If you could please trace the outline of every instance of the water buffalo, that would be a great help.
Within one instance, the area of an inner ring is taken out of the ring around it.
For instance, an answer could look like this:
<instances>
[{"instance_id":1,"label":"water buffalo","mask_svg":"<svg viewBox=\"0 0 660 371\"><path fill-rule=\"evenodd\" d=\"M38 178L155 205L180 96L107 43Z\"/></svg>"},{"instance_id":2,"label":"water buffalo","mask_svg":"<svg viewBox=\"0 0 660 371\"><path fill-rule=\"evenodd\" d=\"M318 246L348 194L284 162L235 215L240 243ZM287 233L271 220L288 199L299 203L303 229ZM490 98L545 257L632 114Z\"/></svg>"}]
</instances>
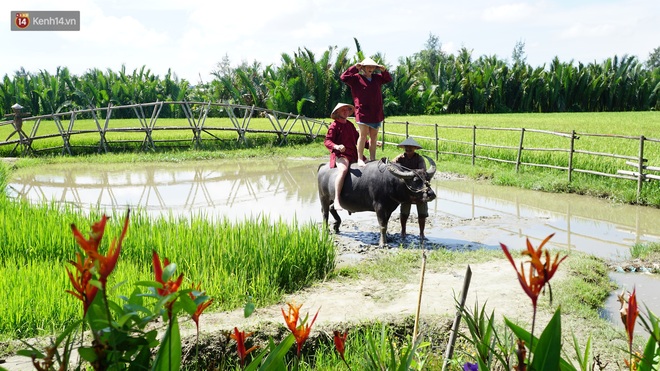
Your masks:
<instances>
[{"instance_id":1,"label":"water buffalo","mask_svg":"<svg viewBox=\"0 0 660 371\"><path fill-rule=\"evenodd\" d=\"M428 171L407 169L397 164L390 163L384 158L378 161L370 161L362 168L353 163L345 179L341 194L341 207L350 213L365 211L372 211L376 212L381 234L379 243L381 247L385 246L387 235L387 225L392 212L403 202L415 203L420 202L427 202L433 200L436 196L429 183L436 171L435 163L430 157L424 156L430 164ZM336 168L329 168L328 164L320 164L317 175L319 196L321 205L324 225L328 226L328 217L331 212L335 221L333 227L337 234L342 220L332 204L334 199L334 180L338 173Z\"/></svg>"}]
</instances>

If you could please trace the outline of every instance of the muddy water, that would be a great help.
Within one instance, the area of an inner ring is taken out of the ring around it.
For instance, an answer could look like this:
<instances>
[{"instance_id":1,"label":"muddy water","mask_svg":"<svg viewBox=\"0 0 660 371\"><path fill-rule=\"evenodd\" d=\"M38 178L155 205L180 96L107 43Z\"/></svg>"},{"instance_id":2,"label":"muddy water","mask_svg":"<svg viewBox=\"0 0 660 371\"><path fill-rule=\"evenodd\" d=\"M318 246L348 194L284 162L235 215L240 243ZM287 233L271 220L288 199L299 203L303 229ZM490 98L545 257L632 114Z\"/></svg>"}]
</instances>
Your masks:
<instances>
[{"instance_id":1,"label":"muddy water","mask_svg":"<svg viewBox=\"0 0 660 371\"><path fill-rule=\"evenodd\" d=\"M53 200L86 211L92 208L124 210L127 206L143 208L150 215L168 214L181 215L201 214L207 217L225 217L239 219L268 215L273 219L321 222L321 218L316 186L316 170L322 159L293 159L285 161L251 160L211 161L180 164L135 164L82 166L78 165L53 165L16 171L6 191L10 197L38 202ZM608 259L626 259L633 243L660 241L660 210L649 208L613 204L609 202L582 196L550 194L452 179L440 174L432 182L438 198L429 204L429 217L426 234L431 242L450 247L482 247L498 249L500 241L514 249L523 247L527 237L535 246L549 234L555 233L548 247L582 251ZM637 282L651 292L659 292L660 280L636 274L612 274L613 279L629 289ZM357 213L343 218L357 221L362 225L377 225L374 213ZM644 302L656 312L660 312L660 297L646 294ZM398 211L395 211L389 227L390 234L398 235ZM610 299L606 308L608 313L616 313L618 307L615 299ZM409 226L409 234L417 233L414 221Z\"/></svg>"}]
</instances>

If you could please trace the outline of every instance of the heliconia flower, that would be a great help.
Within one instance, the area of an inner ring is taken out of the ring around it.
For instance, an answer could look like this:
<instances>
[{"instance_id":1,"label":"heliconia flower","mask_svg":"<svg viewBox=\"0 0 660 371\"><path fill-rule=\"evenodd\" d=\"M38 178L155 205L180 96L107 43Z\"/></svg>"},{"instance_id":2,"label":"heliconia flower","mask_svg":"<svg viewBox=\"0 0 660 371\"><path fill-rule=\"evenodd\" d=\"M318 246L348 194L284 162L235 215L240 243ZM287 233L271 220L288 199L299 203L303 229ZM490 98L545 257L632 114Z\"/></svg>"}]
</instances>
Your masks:
<instances>
[{"instance_id":1,"label":"heliconia flower","mask_svg":"<svg viewBox=\"0 0 660 371\"><path fill-rule=\"evenodd\" d=\"M98 249L107 223L107 216L103 215L102 220L92 225L92 231L87 241L73 223L71 226L74 236L81 248L85 251L86 255L92 259L98 270L99 280L105 288L108 277L115 269L122 246L123 239L124 239L128 228L130 209L126 215L121 235L119 239L114 239L111 243L107 255L100 254Z\"/></svg>"},{"instance_id":2,"label":"heliconia flower","mask_svg":"<svg viewBox=\"0 0 660 371\"><path fill-rule=\"evenodd\" d=\"M243 331L239 331L236 326L234 329L234 333L229 336L237 342L237 351L240 361L241 367L243 367L246 358L248 354L257 348L257 346L254 346L246 350L245 345L245 341L252 333L246 333Z\"/></svg>"},{"instance_id":3,"label":"heliconia flower","mask_svg":"<svg viewBox=\"0 0 660 371\"><path fill-rule=\"evenodd\" d=\"M73 232L75 238L78 243L85 252L90 256L95 253L98 254L98 247L103 237L108 217L104 214L99 222L92 225L92 229L89 239L85 239L82 234L77 228L75 224L71 224L71 228Z\"/></svg>"},{"instance_id":4,"label":"heliconia flower","mask_svg":"<svg viewBox=\"0 0 660 371\"><path fill-rule=\"evenodd\" d=\"M288 307L288 313L285 313L284 309L282 309L282 313L289 329L295 337L297 345L297 355L300 356L302 347L304 343L310 335L311 329L317 317L320 310L320 308L310 323L306 324L308 317L307 315L298 327L297 323L299 320L299 311L302 305L295 306L295 304L287 303Z\"/></svg>"},{"instance_id":5,"label":"heliconia flower","mask_svg":"<svg viewBox=\"0 0 660 371\"><path fill-rule=\"evenodd\" d=\"M554 232L544 239L536 250L534 248L528 238L526 241L527 250L522 252L522 255L526 255L530 256L530 263L535 269L538 275L542 277L547 284L549 282L556 272L560 263L568 257L566 255L559 260L559 253L557 253L553 263L551 260L549 251L542 248L554 235ZM541 262L542 255L545 255L545 263Z\"/></svg>"},{"instance_id":6,"label":"heliconia flower","mask_svg":"<svg viewBox=\"0 0 660 371\"><path fill-rule=\"evenodd\" d=\"M282 307L282 313L288 328L293 334L297 329L299 317L299 311L302 305L296 305L292 303L287 303L288 307L288 313L285 313Z\"/></svg>"},{"instance_id":7,"label":"heliconia flower","mask_svg":"<svg viewBox=\"0 0 660 371\"><path fill-rule=\"evenodd\" d=\"M632 345L634 333L634 329L639 312L636 297L636 289L634 288L627 301L627 306L624 311L622 308L621 314L622 320L624 324L626 331L628 339L629 346L629 350L632 350Z\"/></svg>"},{"instance_id":8,"label":"heliconia flower","mask_svg":"<svg viewBox=\"0 0 660 371\"><path fill-rule=\"evenodd\" d=\"M339 331L335 330L334 331L334 341L335 347L341 358L344 360L345 344L348 334L348 332L346 332L342 335Z\"/></svg>"},{"instance_id":9,"label":"heliconia flower","mask_svg":"<svg viewBox=\"0 0 660 371\"><path fill-rule=\"evenodd\" d=\"M332 333L334 333L334 341L335 347L345 365L346 365L349 371L352 369L346 360L344 355L345 351L345 343L348 335L348 331L344 332L344 334L340 334L342 333L336 330Z\"/></svg>"},{"instance_id":10,"label":"heliconia flower","mask_svg":"<svg viewBox=\"0 0 660 371\"><path fill-rule=\"evenodd\" d=\"M530 258L529 276L525 276L524 262L520 263L520 270L517 269L515 262L506 245L500 243L501 248L516 271L520 283L523 289L532 301L534 308L536 308L538 297L544 287L556 273L560 263L564 261L568 256L565 256L560 259L558 253L555 257L554 261L551 260L549 252L542 247L555 235L550 233L542 242L536 250L528 239L526 241L527 250L522 252L523 255L528 255ZM545 262L540 261L545 254Z\"/></svg>"},{"instance_id":11,"label":"heliconia flower","mask_svg":"<svg viewBox=\"0 0 660 371\"><path fill-rule=\"evenodd\" d=\"M83 302L83 315L85 315L89 307L93 301L98 291L98 287L90 284L93 277L91 271L93 267L93 260L87 256L83 262L80 254L76 252L77 262L72 261L68 262L75 267L75 275L67 268L67 273L75 291L65 290L79 299Z\"/></svg>"},{"instance_id":12,"label":"heliconia flower","mask_svg":"<svg viewBox=\"0 0 660 371\"><path fill-rule=\"evenodd\" d=\"M525 293L529 296L532 301L533 307L536 308L537 304L538 297L543 287L543 281L541 277L537 276L533 266L530 266L529 281L525 274L524 267L522 261L520 265L520 270L518 270L512 257L506 245L500 243L501 248L512 265L516 271L518 279Z\"/></svg>"},{"instance_id":13,"label":"heliconia flower","mask_svg":"<svg viewBox=\"0 0 660 371\"><path fill-rule=\"evenodd\" d=\"M204 311L211 305L214 299L210 297L210 299L205 300L198 304L195 313L191 316L196 325L199 330L199 318ZM205 296L205 292L201 291L201 283L196 286L193 283L192 288L193 291L188 294L194 302L199 296ZM199 295L194 295L196 291Z\"/></svg>"},{"instance_id":14,"label":"heliconia flower","mask_svg":"<svg viewBox=\"0 0 660 371\"><path fill-rule=\"evenodd\" d=\"M157 288L157 291L160 296L166 296L175 292L178 290L183 280L183 274L180 274L178 278L175 280L170 279L166 282L163 281L163 268L167 267L170 263L168 259L164 258L161 266L161 261L157 252L153 250L152 258L153 262L155 277L155 281L160 283L164 287L160 288Z\"/></svg>"}]
</instances>

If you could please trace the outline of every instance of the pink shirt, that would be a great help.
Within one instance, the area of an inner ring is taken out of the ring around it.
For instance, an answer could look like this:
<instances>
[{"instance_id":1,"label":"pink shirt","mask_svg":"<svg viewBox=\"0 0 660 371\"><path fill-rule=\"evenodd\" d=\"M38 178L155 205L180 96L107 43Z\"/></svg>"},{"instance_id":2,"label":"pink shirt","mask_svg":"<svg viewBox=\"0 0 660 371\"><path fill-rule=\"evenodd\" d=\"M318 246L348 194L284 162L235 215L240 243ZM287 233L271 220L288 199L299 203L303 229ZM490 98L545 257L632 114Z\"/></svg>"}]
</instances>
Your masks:
<instances>
[{"instance_id":1,"label":"pink shirt","mask_svg":"<svg viewBox=\"0 0 660 371\"><path fill-rule=\"evenodd\" d=\"M383 84L389 83L392 79L388 71L383 71L379 74L372 74L371 81L367 80L363 75L359 73L359 69L355 65L352 66L340 76L340 79L350 87L355 109L355 118L358 123L378 123L384 120L382 91L381 88Z\"/></svg>"}]
</instances>

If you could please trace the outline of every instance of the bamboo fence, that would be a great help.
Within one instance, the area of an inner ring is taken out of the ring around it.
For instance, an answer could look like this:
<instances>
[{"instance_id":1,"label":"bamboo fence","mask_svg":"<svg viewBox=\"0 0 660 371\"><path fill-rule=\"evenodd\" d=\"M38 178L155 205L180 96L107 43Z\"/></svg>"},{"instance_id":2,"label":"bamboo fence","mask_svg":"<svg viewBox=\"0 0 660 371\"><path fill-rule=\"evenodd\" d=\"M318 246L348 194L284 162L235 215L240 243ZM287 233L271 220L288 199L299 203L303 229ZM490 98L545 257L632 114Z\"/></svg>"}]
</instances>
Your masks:
<instances>
[{"instance_id":1,"label":"bamboo fence","mask_svg":"<svg viewBox=\"0 0 660 371\"><path fill-rule=\"evenodd\" d=\"M648 160L645 156L645 145L649 143L660 143L660 139L646 137L642 135L638 136L631 136L608 134L580 133L574 130L570 133L521 128L505 128L466 126L445 126L437 124L422 124L392 121L383 123L381 130L381 137L384 145L397 145L401 139L410 137L435 143L433 150L423 149L421 151L435 154L436 160L442 155L471 157L472 166L476 164L476 160L483 160L509 163L515 166L516 172L520 170L521 166L540 167L562 170L566 171L569 184L574 173L582 173L613 178L631 180L637 183L637 198L640 198L642 190L644 184L656 180L660 180L660 166L652 166L647 164ZM576 142L582 137L588 137L615 138L638 143L638 152L635 156L615 153L589 151L576 148ZM615 173L610 173L588 169L577 168L574 164L574 158L576 154L591 156L598 158L612 158L621 160L622 169L618 169ZM481 131L506 131L519 133L519 141L517 146L510 146L492 143L479 142L477 133ZM525 133L538 133L543 135L563 137L567 139L567 144L565 148L534 147L525 147ZM566 153L567 166L560 166L549 163L536 163L523 161L525 152ZM515 160L480 155L479 148L494 148L515 152ZM471 141L452 140L440 137L441 130L463 130L471 132ZM434 127L434 137L410 135L419 126ZM462 152L443 150L442 143L447 144L452 143L467 149ZM406 128L395 131L386 131L386 127L403 126Z\"/></svg>"},{"instance_id":2,"label":"bamboo fence","mask_svg":"<svg viewBox=\"0 0 660 371\"><path fill-rule=\"evenodd\" d=\"M224 103L176 101L146 103L118 106L97 107L38 116L22 117L17 120L0 122L0 127L8 125L14 130L4 141L0 141L0 147L13 146L11 154L19 156L46 150L60 150L63 155L73 153L71 139L75 135L96 133L99 137L96 149L98 153L110 152L110 143L125 142L136 142L145 150L155 151L162 142L190 142L194 148L200 148L203 141L222 139L214 134L223 131L235 131L237 141L246 144L248 134L276 134L280 144L287 144L287 138L292 135L304 136L310 140L325 135L328 125L325 121L257 107ZM503 128L468 126L448 126L436 124L420 124L407 122L385 121L381 127L381 139L385 145L397 145L401 138L411 137L433 143L435 148L421 150L435 155L436 159L441 155L470 157L473 165L479 160L511 163L518 172L522 166L551 168L566 171L570 183L575 172L635 181L637 185L637 196L639 200L644 184L656 180L660 180L660 166L649 165L645 155L646 145L660 143L660 139L637 136L585 133L574 131L568 133L522 128ZM582 137L616 138L637 143L638 150L636 155L590 151L577 148L576 143ZM599 158L613 158L621 161L621 168L612 173L577 167L573 164L575 155L584 155ZM531 133L566 138L566 146L562 148L526 147L526 133ZM479 132L498 131L519 133L518 146L505 145L480 141ZM562 166L552 163L537 163L523 161L525 154L533 152L561 153L566 155L566 165ZM159 125L159 117L165 105L182 110L186 119L183 125ZM136 127L113 127L112 112L118 110L132 110L139 123ZM153 132L170 130L191 132L189 139L154 139ZM144 134L141 140L109 140L106 134L115 132L124 133L132 132ZM444 138L439 134L444 130L463 130L469 132L470 140L457 140ZM63 143L57 147L36 149L31 146L35 141L60 137ZM231 125L210 124L207 120L212 110L228 117ZM515 153L515 160L497 157L481 149L496 149ZM254 118L267 118L273 129L254 128L251 124ZM91 117L96 127L80 129L76 124L81 116ZM411 131L420 132L419 127L433 127L434 136L414 135ZM51 124L57 128L57 132L41 133L40 127ZM450 144L454 151L446 150Z\"/></svg>"}]
</instances>

